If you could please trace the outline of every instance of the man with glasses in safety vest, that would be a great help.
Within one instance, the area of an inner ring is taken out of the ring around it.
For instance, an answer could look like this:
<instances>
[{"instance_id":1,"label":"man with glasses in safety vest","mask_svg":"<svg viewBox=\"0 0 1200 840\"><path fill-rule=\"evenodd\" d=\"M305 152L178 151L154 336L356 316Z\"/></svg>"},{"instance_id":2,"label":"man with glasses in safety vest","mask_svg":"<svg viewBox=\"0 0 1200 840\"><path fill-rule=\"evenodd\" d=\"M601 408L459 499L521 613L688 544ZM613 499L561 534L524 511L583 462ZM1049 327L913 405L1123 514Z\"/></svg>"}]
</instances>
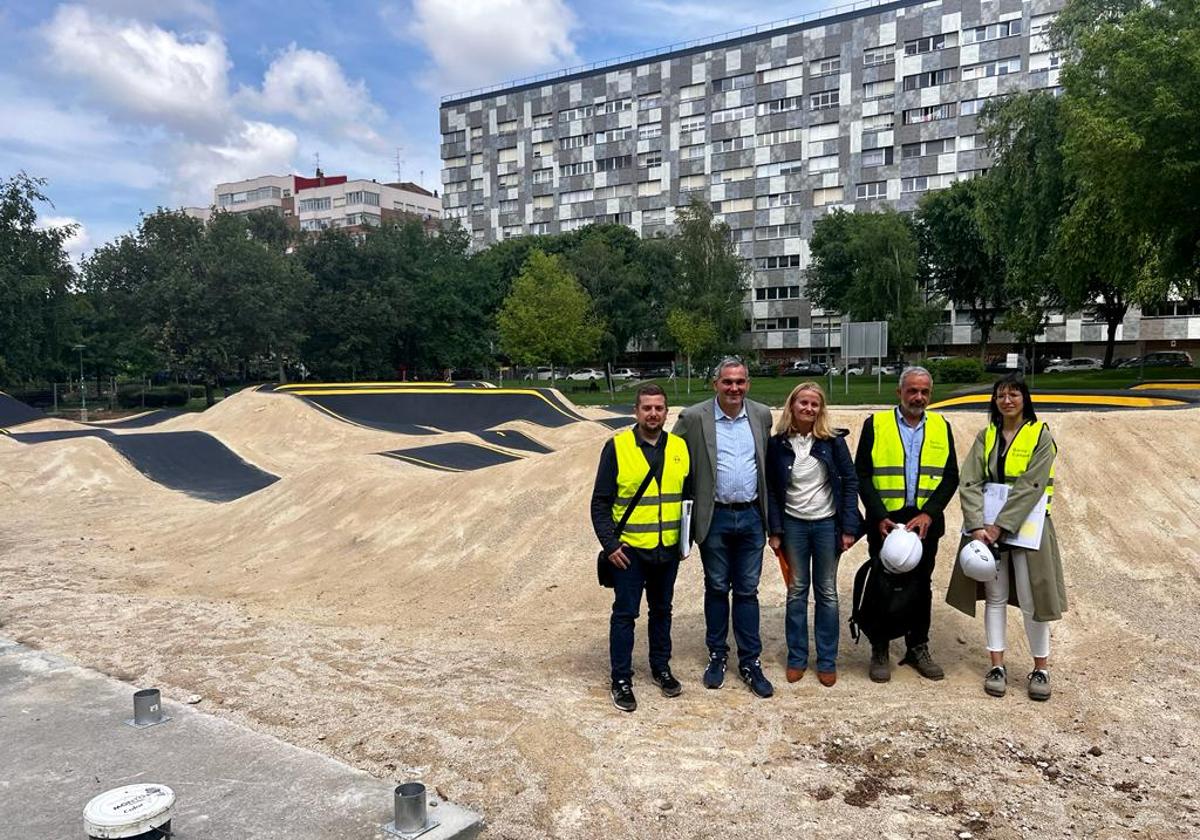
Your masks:
<instances>
[{"instance_id":1,"label":"man with glasses in safety vest","mask_svg":"<svg viewBox=\"0 0 1200 840\"><path fill-rule=\"evenodd\" d=\"M887 533L898 526L916 532L922 543L922 557L917 567L907 574L919 576L919 596L909 612L905 639L907 650L900 663L913 666L925 679L941 680L945 673L929 652L929 633L932 603L931 581L940 537L945 534L944 510L958 488L959 476L951 427L942 416L925 410L932 396L932 376L926 368L914 366L902 371L898 386L899 407L874 414L865 422L856 453L856 470L859 480L859 493L866 511L868 547L871 558L878 558ZM871 639L872 650L869 677L876 682L886 682L891 679L890 639Z\"/></svg>"},{"instance_id":2,"label":"man with glasses in safety vest","mask_svg":"<svg viewBox=\"0 0 1200 840\"><path fill-rule=\"evenodd\" d=\"M631 713L638 707L633 690L634 627L644 591L647 600L650 677L666 697L677 697L683 688L670 670L672 600L681 554L680 540L682 503L689 488L690 459L684 440L663 430L667 412L667 396L659 384L645 383L637 389L635 400L635 426L618 433L603 446L591 500L592 525L604 552L600 563L601 581L614 589L609 638L612 700L617 709Z\"/></svg>"}]
</instances>

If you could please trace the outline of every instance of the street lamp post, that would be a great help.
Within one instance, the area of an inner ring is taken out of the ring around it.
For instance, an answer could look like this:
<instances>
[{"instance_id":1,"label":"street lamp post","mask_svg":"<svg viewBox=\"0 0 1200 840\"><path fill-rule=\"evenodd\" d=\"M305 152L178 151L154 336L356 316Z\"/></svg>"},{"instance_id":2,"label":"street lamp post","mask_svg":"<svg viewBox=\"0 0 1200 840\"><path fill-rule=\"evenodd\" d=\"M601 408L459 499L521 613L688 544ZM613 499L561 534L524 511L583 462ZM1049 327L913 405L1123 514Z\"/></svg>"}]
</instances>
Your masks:
<instances>
[{"instance_id":1,"label":"street lamp post","mask_svg":"<svg viewBox=\"0 0 1200 840\"><path fill-rule=\"evenodd\" d=\"M81 422L86 422L87 418L86 395L86 384L84 378L83 351L87 345L77 344L72 347L77 351L79 355L81 396Z\"/></svg>"}]
</instances>

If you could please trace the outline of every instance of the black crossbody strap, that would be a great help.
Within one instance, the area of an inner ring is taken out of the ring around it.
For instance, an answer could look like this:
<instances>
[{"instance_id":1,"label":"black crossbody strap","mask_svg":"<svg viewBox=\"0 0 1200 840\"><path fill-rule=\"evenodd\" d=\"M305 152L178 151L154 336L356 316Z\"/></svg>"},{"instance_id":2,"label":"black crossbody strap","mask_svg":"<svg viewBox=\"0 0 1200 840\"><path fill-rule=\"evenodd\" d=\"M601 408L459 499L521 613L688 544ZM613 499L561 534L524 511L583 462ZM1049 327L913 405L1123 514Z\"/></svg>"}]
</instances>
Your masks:
<instances>
[{"instance_id":1,"label":"black crossbody strap","mask_svg":"<svg viewBox=\"0 0 1200 840\"><path fill-rule=\"evenodd\" d=\"M651 480L658 477L661 483L661 476L655 473L661 474L663 464L662 459L657 458L649 462L648 472L626 508L615 530L614 538L619 539L623 530L631 516L633 511L644 495ZM665 439L662 448L665 453L666 446ZM664 438L668 434L663 432Z\"/></svg>"}]
</instances>

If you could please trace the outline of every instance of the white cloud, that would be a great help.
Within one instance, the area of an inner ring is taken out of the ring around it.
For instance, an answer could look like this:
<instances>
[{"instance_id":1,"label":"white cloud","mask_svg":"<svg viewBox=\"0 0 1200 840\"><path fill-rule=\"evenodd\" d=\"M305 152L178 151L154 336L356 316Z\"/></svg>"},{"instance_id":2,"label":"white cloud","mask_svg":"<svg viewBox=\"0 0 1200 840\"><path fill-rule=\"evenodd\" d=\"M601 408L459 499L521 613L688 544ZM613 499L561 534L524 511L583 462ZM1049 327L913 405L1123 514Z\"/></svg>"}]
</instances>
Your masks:
<instances>
[{"instance_id":1,"label":"white cloud","mask_svg":"<svg viewBox=\"0 0 1200 840\"><path fill-rule=\"evenodd\" d=\"M577 18L562 0L413 0L413 18L407 25L408 32L420 40L433 58L435 69L426 81L445 90L480 86L508 80L520 76L563 67L579 61L571 35Z\"/></svg>"},{"instance_id":2,"label":"white cloud","mask_svg":"<svg viewBox=\"0 0 1200 840\"><path fill-rule=\"evenodd\" d=\"M100 103L135 121L157 124L192 133L221 136L230 118L227 72L230 65L223 40L210 32L186 40L170 31L136 21L110 19L79 6L62 6L42 31L50 49L49 62L54 71L77 78L82 91Z\"/></svg>"},{"instance_id":3,"label":"white cloud","mask_svg":"<svg viewBox=\"0 0 1200 840\"><path fill-rule=\"evenodd\" d=\"M210 28L215 28L218 22L218 17L212 5L204 0L89 0L88 4L90 8L115 16L143 20L163 21L184 20L193 20L201 22Z\"/></svg>"},{"instance_id":4,"label":"white cloud","mask_svg":"<svg viewBox=\"0 0 1200 840\"><path fill-rule=\"evenodd\" d=\"M37 227L44 230L50 230L70 226L75 226L74 230L64 241L64 248L75 263L79 263L86 251L92 247L92 239L85 225L75 218L68 216L43 216L38 219Z\"/></svg>"},{"instance_id":5,"label":"white cloud","mask_svg":"<svg viewBox=\"0 0 1200 840\"><path fill-rule=\"evenodd\" d=\"M268 174L288 174L292 171L299 144L297 136L290 130L264 122L246 121L226 139L218 144L181 142L174 149L176 179L172 193L172 204L208 206L212 201L212 190L217 183L238 180Z\"/></svg>"},{"instance_id":6,"label":"white cloud","mask_svg":"<svg viewBox=\"0 0 1200 840\"><path fill-rule=\"evenodd\" d=\"M261 92L244 88L239 95L240 101L265 113L289 116L328 136L344 138L376 153L384 152L388 146L372 125L384 119L384 112L373 101L363 80L352 81L347 78L337 60L323 52L300 48L293 43L271 63L264 76Z\"/></svg>"}]
</instances>

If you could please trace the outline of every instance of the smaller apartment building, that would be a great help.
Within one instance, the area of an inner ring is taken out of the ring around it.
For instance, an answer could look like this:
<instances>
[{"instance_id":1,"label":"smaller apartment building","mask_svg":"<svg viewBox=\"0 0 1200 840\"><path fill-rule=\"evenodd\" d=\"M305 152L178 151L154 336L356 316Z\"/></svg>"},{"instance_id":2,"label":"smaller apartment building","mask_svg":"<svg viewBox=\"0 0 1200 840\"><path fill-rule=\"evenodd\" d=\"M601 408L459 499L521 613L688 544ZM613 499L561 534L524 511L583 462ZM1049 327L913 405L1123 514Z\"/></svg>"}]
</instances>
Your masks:
<instances>
[{"instance_id":1,"label":"smaller apartment building","mask_svg":"<svg viewBox=\"0 0 1200 840\"><path fill-rule=\"evenodd\" d=\"M429 223L442 219L441 199L436 191L431 192L411 182L382 183L366 179L349 179L345 175L327 176L318 169L316 177L310 178L294 175L279 176L267 175L241 181L218 184L214 190L214 207L225 212L250 212L270 208L283 215L290 225L304 231L318 231L331 228L360 229L381 224L384 219L405 216L415 217Z\"/></svg>"}]
</instances>

